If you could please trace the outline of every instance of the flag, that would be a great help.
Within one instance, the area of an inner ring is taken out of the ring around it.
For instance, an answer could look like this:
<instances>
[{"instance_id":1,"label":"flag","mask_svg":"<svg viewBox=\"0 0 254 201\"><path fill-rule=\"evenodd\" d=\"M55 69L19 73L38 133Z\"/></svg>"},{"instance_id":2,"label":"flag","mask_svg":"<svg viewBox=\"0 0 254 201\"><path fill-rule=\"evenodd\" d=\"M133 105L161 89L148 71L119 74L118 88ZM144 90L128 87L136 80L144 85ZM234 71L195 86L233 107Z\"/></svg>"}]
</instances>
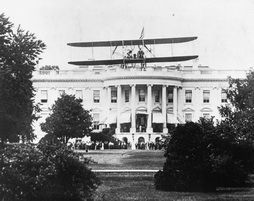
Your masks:
<instances>
[{"instance_id":1,"label":"flag","mask_svg":"<svg viewBox=\"0 0 254 201\"><path fill-rule=\"evenodd\" d=\"M144 37L144 28L143 26L140 37L139 39L143 39Z\"/></svg>"}]
</instances>

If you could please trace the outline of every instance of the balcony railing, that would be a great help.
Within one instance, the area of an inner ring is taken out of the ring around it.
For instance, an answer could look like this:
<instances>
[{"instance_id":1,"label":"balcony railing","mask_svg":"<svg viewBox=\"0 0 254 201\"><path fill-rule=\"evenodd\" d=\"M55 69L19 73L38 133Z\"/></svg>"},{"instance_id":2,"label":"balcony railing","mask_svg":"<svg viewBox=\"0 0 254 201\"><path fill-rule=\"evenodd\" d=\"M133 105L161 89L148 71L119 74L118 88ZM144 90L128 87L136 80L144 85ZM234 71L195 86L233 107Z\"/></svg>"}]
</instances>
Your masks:
<instances>
[{"instance_id":1,"label":"balcony railing","mask_svg":"<svg viewBox=\"0 0 254 201\"><path fill-rule=\"evenodd\" d=\"M47 70L43 70L35 71L33 75L33 79L83 79L90 78L103 79L116 76L143 76L141 75L150 76L161 76L180 77L184 79L193 78L210 78L208 77L215 78L226 78L230 76L237 78L245 78L248 70L221 70L205 68L191 68L188 66L187 68L181 67L181 68L174 66L168 66L164 67L158 66L147 66L144 70L138 65L134 66L136 67L131 67L123 68L115 66L109 66L105 68L88 69L82 70L84 69L74 70L61 70L57 71Z\"/></svg>"}]
</instances>

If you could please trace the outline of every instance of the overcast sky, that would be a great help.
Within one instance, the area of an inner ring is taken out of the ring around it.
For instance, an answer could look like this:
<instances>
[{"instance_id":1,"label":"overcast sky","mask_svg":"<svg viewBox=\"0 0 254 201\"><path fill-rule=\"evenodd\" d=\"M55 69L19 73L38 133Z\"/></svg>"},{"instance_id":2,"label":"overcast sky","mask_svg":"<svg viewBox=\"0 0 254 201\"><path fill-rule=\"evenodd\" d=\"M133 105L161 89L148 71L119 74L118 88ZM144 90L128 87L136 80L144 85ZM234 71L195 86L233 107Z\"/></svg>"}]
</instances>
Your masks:
<instances>
[{"instance_id":1,"label":"overcast sky","mask_svg":"<svg viewBox=\"0 0 254 201\"><path fill-rule=\"evenodd\" d=\"M145 29L145 38L177 37L190 36L197 36L199 40L180 46L184 50L188 49L188 54L199 54L198 64L211 66L211 68L236 69L245 69L250 67L254 67L254 0L127 0L21 0L0 0L0 13L4 13L17 26L20 24L22 28L33 33L47 45L45 52L41 55L42 59L39 64L39 67L45 65L57 65L62 69L72 69L77 67L68 64L68 61L77 60L77 54L82 54L82 58L78 56L80 60L86 60L91 57L91 48L87 51L82 48L79 49L67 46L67 43L85 41L96 41L130 39L139 39L143 25ZM172 47L170 47L164 56L172 56ZM109 50L103 50L103 53L109 58ZM177 47L173 47L173 54L178 54ZM100 56L95 53L95 58Z\"/></svg>"}]
</instances>

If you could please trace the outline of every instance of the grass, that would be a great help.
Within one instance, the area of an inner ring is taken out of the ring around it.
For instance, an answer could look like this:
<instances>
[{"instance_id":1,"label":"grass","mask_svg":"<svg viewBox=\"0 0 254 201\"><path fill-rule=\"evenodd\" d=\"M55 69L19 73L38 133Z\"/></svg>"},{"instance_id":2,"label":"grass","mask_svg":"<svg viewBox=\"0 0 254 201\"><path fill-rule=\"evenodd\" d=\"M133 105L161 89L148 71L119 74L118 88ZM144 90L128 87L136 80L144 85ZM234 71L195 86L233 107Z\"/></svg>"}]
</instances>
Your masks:
<instances>
[{"instance_id":1,"label":"grass","mask_svg":"<svg viewBox=\"0 0 254 201\"><path fill-rule=\"evenodd\" d=\"M94 170L98 170L107 169L112 170L135 169L140 169L157 170L162 169L162 168L165 161L164 155L163 157L164 152L160 150L148 150L150 151L144 150L113 150L95 151L93 150L83 154L86 157L91 158L94 163L90 163L89 166Z\"/></svg>"},{"instance_id":2,"label":"grass","mask_svg":"<svg viewBox=\"0 0 254 201\"><path fill-rule=\"evenodd\" d=\"M178 192L168 192L155 190L153 174L131 174L127 173L115 174L109 174L97 173L102 182L102 184L97 190L95 194L95 201L125 201L123 200L151 201L203 201L250 201L254 201L254 187L236 188L218 188L216 193L200 193ZM138 169L157 170L162 169L165 159L163 155L164 151L154 150L150 151L146 150L114 150L94 151L95 150L84 153L85 157L90 157L95 162L88 165L95 170L115 170ZM253 182L254 184L254 177Z\"/></svg>"},{"instance_id":3,"label":"grass","mask_svg":"<svg viewBox=\"0 0 254 201\"><path fill-rule=\"evenodd\" d=\"M215 193L200 193L178 192L168 192L155 190L152 177L148 178L138 177L114 177L101 177L103 183L96 192L95 199L97 201L121 201L125 200L152 201L206 201L220 201L218 200L227 201L237 200L244 201L254 201L254 188L248 188L232 189L234 188L226 189L220 189Z\"/></svg>"}]
</instances>

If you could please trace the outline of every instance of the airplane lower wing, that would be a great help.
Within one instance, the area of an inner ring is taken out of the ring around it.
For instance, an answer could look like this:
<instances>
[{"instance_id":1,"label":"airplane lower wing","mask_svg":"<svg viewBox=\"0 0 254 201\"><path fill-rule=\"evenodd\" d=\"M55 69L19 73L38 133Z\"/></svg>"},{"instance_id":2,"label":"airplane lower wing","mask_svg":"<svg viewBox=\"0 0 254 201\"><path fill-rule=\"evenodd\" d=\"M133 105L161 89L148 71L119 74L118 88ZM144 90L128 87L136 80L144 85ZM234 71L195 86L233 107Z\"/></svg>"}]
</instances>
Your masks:
<instances>
[{"instance_id":1,"label":"airplane lower wing","mask_svg":"<svg viewBox=\"0 0 254 201\"><path fill-rule=\"evenodd\" d=\"M103 60L84 61L74 61L68 62L69 64L76 65L110 65L136 63L151 63L170 62L175 62L186 61L198 58L198 55L194 55L190 56L182 56L166 57L148 58L127 59L121 59Z\"/></svg>"}]
</instances>

